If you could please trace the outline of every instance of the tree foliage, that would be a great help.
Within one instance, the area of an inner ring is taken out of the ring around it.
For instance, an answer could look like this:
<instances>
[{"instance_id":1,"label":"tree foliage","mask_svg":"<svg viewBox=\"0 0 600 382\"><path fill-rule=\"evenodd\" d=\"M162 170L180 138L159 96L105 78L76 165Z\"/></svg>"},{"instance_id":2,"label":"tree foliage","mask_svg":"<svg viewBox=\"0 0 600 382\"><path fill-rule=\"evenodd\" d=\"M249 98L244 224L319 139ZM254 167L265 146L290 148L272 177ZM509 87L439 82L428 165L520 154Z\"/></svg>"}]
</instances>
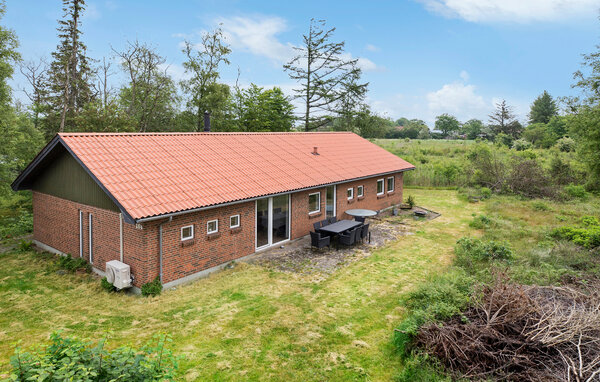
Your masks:
<instances>
[{"instance_id":1,"label":"tree foliage","mask_svg":"<svg viewBox=\"0 0 600 382\"><path fill-rule=\"evenodd\" d=\"M253 84L247 89L243 90L242 97L242 107L239 122L242 131L256 132L257 131L289 131L292 129L294 120L293 107L280 88L276 87L266 90Z\"/></svg>"},{"instance_id":2,"label":"tree foliage","mask_svg":"<svg viewBox=\"0 0 600 382\"><path fill-rule=\"evenodd\" d=\"M531 106L529 116L529 124L542 123L546 124L554 117L558 115L558 108L554 99L548 92L544 90L542 94L535 99Z\"/></svg>"},{"instance_id":3,"label":"tree foliage","mask_svg":"<svg viewBox=\"0 0 600 382\"><path fill-rule=\"evenodd\" d=\"M521 124L517 121L512 107L507 104L505 100L503 100L496 104L496 108L492 114L489 117L490 126L495 134L504 133L515 139L519 138L523 128Z\"/></svg>"},{"instance_id":4,"label":"tree foliage","mask_svg":"<svg viewBox=\"0 0 600 382\"><path fill-rule=\"evenodd\" d=\"M435 126L436 130L438 130L442 133L443 137L447 137L451 134L458 131L460 127L460 122L453 116L445 113L436 117Z\"/></svg>"}]
</instances>

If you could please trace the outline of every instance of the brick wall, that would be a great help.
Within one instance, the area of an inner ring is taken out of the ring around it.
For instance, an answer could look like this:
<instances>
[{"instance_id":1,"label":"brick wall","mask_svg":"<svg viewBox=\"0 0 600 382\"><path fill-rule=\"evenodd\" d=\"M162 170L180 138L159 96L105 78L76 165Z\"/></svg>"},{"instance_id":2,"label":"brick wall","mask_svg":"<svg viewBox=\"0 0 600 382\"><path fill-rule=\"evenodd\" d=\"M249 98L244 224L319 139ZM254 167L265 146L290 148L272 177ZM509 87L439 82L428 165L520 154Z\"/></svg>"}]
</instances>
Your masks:
<instances>
[{"instance_id":1,"label":"brick wall","mask_svg":"<svg viewBox=\"0 0 600 382\"><path fill-rule=\"evenodd\" d=\"M173 217L172 221L163 219L147 222L138 227L123 222L124 262L130 265L136 279L134 285L139 286L159 276L159 225L163 226L163 284L248 255L255 252L255 202L251 201ZM107 261L120 259L119 236L119 213L81 204L37 192L33 192L34 223L34 239L65 253L79 257L79 210L83 211L83 257L89 261L89 215L92 214L93 266L103 271ZM396 173L395 178L395 190L392 194L385 191L383 196L376 196L376 182L378 177L337 185L336 200L336 215L338 219L350 218L343 213L348 209L361 208L379 210L402 202L402 173ZM294 193L291 196L291 238L295 239L308 234L314 222L325 219L326 187ZM308 195L315 192L321 192L321 212L314 214L308 214ZM181 242L181 228L188 225L194 225L194 239ZM207 235L207 221L219 219L219 233ZM229 217L240 214L240 228L229 228ZM346 196L348 187L354 187L354 198L349 201ZM357 197L357 188L360 184L364 186L364 195L361 199ZM386 175L383 186L388 187Z\"/></svg>"}]
</instances>

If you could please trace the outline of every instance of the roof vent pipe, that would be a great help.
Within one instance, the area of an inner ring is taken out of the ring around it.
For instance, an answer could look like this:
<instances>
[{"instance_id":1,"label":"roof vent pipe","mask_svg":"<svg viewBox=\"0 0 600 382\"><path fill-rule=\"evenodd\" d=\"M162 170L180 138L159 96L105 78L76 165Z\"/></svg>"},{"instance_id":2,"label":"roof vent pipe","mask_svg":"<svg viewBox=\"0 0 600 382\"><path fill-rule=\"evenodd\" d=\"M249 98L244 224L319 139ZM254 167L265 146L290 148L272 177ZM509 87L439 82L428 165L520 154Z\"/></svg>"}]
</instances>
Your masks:
<instances>
[{"instance_id":1,"label":"roof vent pipe","mask_svg":"<svg viewBox=\"0 0 600 382\"><path fill-rule=\"evenodd\" d=\"M312 154L315 155L319 155L318 151L318 147L316 145L314 148L313 146L313 150Z\"/></svg>"},{"instance_id":2,"label":"roof vent pipe","mask_svg":"<svg viewBox=\"0 0 600 382\"><path fill-rule=\"evenodd\" d=\"M209 132L211 131L210 120L210 113L207 111L205 111L204 114L204 132Z\"/></svg>"}]
</instances>

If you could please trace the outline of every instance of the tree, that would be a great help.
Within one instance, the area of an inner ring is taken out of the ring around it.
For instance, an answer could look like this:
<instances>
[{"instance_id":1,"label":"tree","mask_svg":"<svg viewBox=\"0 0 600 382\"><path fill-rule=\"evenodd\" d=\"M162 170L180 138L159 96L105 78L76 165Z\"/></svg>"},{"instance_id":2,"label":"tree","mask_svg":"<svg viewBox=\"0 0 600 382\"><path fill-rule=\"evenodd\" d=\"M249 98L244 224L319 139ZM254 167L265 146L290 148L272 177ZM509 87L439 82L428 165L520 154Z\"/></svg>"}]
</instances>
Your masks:
<instances>
[{"instance_id":1,"label":"tree","mask_svg":"<svg viewBox=\"0 0 600 382\"><path fill-rule=\"evenodd\" d=\"M437 130L441 131L443 137L448 137L452 132L456 132L460 129L460 124L458 120L453 116L445 113L436 117L435 126Z\"/></svg>"},{"instance_id":2,"label":"tree","mask_svg":"<svg viewBox=\"0 0 600 382\"><path fill-rule=\"evenodd\" d=\"M20 60L20 56L17 51L18 45L18 40L15 33L11 30L7 29L0 25L0 117L2 117L2 109L10 108L11 96L11 88L8 83L8 80L12 78L14 71L13 65ZM4 1L0 1L0 22L5 14L6 7Z\"/></svg>"},{"instance_id":3,"label":"tree","mask_svg":"<svg viewBox=\"0 0 600 382\"><path fill-rule=\"evenodd\" d=\"M346 112L339 109L340 101L343 110L345 102L354 106L346 109L355 111L363 107L359 101L363 99L368 83L360 83L361 70L357 65L358 59L348 59L344 57L344 42L331 42L335 28L325 30L325 21L311 19L308 35L303 35L303 45L299 47L293 47L299 54L283 66L290 78L300 83L300 88L295 90L295 98L301 99L304 105L303 125L306 131L318 128L325 125L331 121L331 115Z\"/></svg>"},{"instance_id":4,"label":"tree","mask_svg":"<svg viewBox=\"0 0 600 382\"><path fill-rule=\"evenodd\" d=\"M529 116L529 124L539 123L543 123L545 124L549 122L551 118L558 115L558 109L556 103L552 97L548 92L544 90L542 94L535 99L531 106Z\"/></svg>"},{"instance_id":5,"label":"tree","mask_svg":"<svg viewBox=\"0 0 600 382\"><path fill-rule=\"evenodd\" d=\"M243 106L240 122L241 129L244 131L290 131L293 126L294 116L293 112L294 108L280 88L276 87L266 90L253 84L249 88L244 90L242 100Z\"/></svg>"},{"instance_id":6,"label":"tree","mask_svg":"<svg viewBox=\"0 0 600 382\"><path fill-rule=\"evenodd\" d=\"M48 82L49 104L53 113L58 115L58 127L53 119L48 135L54 134L55 130L64 131L67 119L74 117L86 104L95 98L90 82L93 73L90 64L90 60L86 55L86 46L81 40L82 33L80 27L82 14L85 8L85 0L63 0L63 18L59 20L58 35L61 40L56 51L52 53L53 61L50 65L48 76Z\"/></svg>"},{"instance_id":7,"label":"tree","mask_svg":"<svg viewBox=\"0 0 600 382\"><path fill-rule=\"evenodd\" d=\"M373 113L367 105L363 105L362 110L358 114L356 120L356 126L359 134L365 138L383 138L389 128L393 126L394 122L388 119L379 116Z\"/></svg>"},{"instance_id":8,"label":"tree","mask_svg":"<svg viewBox=\"0 0 600 382\"><path fill-rule=\"evenodd\" d=\"M19 66L20 72L29 84L29 89L22 89L24 93L30 101L30 109L32 113L34 126L36 128L40 128L40 123L41 115L45 110L47 98L47 74L48 66L45 60L43 58L38 61L33 61L33 60L21 62Z\"/></svg>"},{"instance_id":9,"label":"tree","mask_svg":"<svg viewBox=\"0 0 600 382\"><path fill-rule=\"evenodd\" d=\"M511 106L507 105L505 100L503 100L496 104L496 110L489 116L490 126L495 134L503 133L508 135L515 139L519 138L522 130L522 126L516 119Z\"/></svg>"},{"instance_id":10,"label":"tree","mask_svg":"<svg viewBox=\"0 0 600 382\"><path fill-rule=\"evenodd\" d=\"M482 121L478 119L471 119L463 124L460 130L462 134L466 135L467 139L476 139L481 135L484 128L485 127Z\"/></svg>"},{"instance_id":11,"label":"tree","mask_svg":"<svg viewBox=\"0 0 600 382\"><path fill-rule=\"evenodd\" d=\"M171 120L174 116L177 99L176 85L167 73L167 69L164 68L165 58L159 55L151 46L136 41L128 43L128 48L122 51L113 51L121 63L121 67L128 77L129 81L127 85L122 87L119 94L119 102L136 126L138 131L160 131L170 124Z\"/></svg>"},{"instance_id":12,"label":"tree","mask_svg":"<svg viewBox=\"0 0 600 382\"><path fill-rule=\"evenodd\" d=\"M555 142L557 138L553 135L546 124L542 123L535 123L527 126L523 132L523 138L532 143L535 147L542 148L548 148L552 146Z\"/></svg>"},{"instance_id":13,"label":"tree","mask_svg":"<svg viewBox=\"0 0 600 382\"><path fill-rule=\"evenodd\" d=\"M212 99L207 100L214 91L221 91L222 96L224 88L217 86L217 81L219 77L219 67L222 63L227 64L231 63L227 57L231 50L227 45L223 43L223 37L221 29L216 29L215 31L204 33L199 44L195 45L188 41L184 42L183 52L188 59L183 64L185 71L192 76L188 79L181 82L182 91L190 97L188 104L194 111L196 115L197 127L197 131L203 131L204 115L205 111L211 112L214 118L224 104L215 102L220 97L213 94Z\"/></svg>"}]
</instances>

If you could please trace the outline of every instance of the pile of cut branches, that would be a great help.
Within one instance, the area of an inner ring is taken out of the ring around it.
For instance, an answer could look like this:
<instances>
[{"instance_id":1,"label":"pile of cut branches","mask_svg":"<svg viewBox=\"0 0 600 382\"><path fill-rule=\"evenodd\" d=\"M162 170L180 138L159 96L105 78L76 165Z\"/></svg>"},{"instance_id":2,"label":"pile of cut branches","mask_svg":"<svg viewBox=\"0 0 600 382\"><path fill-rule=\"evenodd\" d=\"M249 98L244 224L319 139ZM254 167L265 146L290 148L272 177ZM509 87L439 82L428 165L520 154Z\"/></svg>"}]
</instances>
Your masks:
<instances>
[{"instance_id":1,"label":"pile of cut branches","mask_svg":"<svg viewBox=\"0 0 600 382\"><path fill-rule=\"evenodd\" d=\"M497 276L494 283L478 288L473 299L473 305L461 315L442 323L430 323L421 328L417 336L417 345L439 358L446 367L458 377L474 379L498 378L503 380L526 381L600 381L600 295L597 288L584 291L569 287L554 287L526 286L510 283L505 276Z\"/></svg>"}]
</instances>

